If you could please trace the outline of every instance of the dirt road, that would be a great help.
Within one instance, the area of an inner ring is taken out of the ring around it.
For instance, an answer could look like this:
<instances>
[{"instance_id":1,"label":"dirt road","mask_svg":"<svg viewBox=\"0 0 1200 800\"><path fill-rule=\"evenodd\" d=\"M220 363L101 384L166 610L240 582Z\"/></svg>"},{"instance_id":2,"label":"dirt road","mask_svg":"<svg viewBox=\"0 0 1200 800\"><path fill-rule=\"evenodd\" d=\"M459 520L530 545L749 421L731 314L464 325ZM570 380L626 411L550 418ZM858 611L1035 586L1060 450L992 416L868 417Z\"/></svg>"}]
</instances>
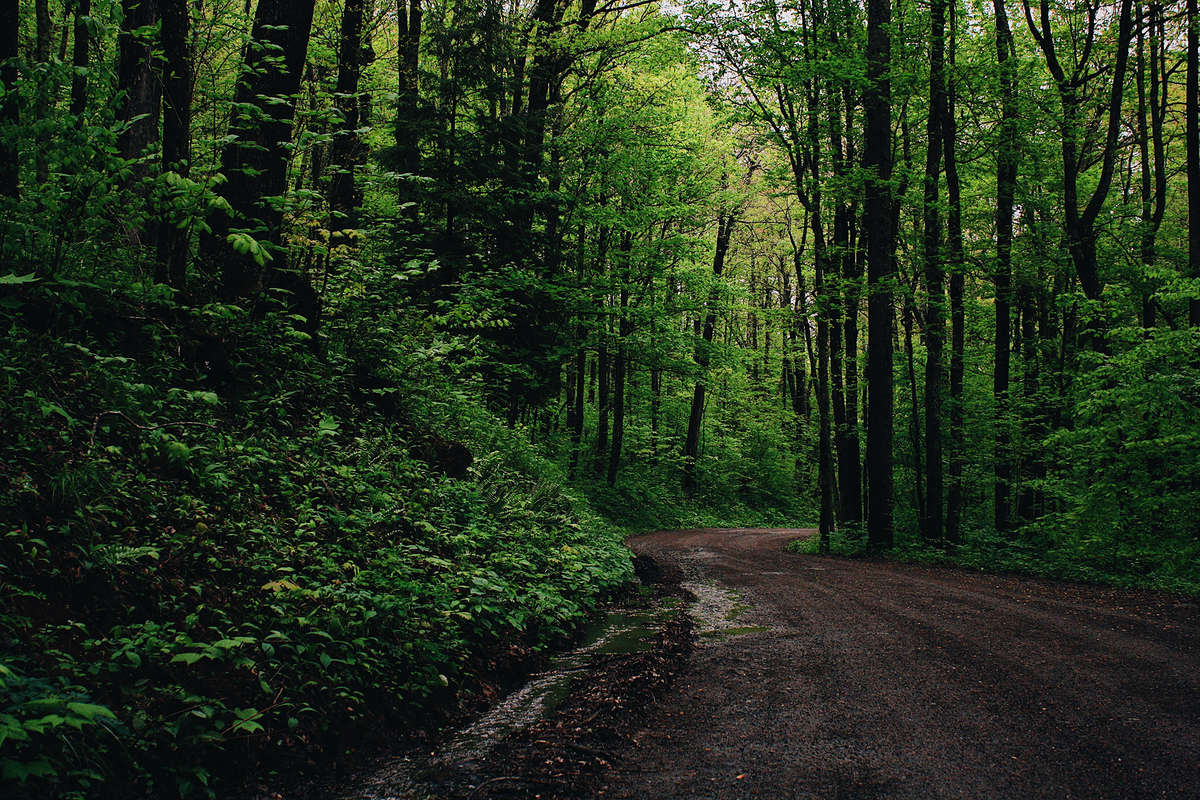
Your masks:
<instances>
[{"instance_id":1,"label":"dirt road","mask_svg":"<svg viewBox=\"0 0 1200 800\"><path fill-rule=\"evenodd\" d=\"M700 530L651 534L632 541L635 551L682 569L685 582L706 591L734 590L741 611L732 630L701 638L689 664L602 781L599 798L1200 798L1200 612L1194 599L910 565L787 554L781 548L798 531Z\"/></svg>"}]
</instances>

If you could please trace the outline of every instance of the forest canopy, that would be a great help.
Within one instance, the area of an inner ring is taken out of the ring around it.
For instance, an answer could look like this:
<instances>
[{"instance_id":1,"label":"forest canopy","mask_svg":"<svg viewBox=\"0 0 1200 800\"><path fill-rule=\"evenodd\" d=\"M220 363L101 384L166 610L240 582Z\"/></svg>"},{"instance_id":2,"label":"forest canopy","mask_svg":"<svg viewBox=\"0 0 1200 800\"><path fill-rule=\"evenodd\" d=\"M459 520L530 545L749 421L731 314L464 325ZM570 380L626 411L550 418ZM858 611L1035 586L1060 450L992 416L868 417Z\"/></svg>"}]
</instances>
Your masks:
<instances>
[{"instance_id":1,"label":"forest canopy","mask_svg":"<svg viewBox=\"0 0 1200 800\"><path fill-rule=\"evenodd\" d=\"M405 720L461 700L508 642L525 652L559 644L630 571L623 533L666 526L771 523L818 526L820 552L873 553L1187 591L1200 587L1200 91L1196 1L710 0L308 0L5 0L0 3L0 405L0 687L0 784L32 796L202 795L233 784L198 753L227 752L274 769L300 752L337 758L367 719Z\"/></svg>"}]
</instances>

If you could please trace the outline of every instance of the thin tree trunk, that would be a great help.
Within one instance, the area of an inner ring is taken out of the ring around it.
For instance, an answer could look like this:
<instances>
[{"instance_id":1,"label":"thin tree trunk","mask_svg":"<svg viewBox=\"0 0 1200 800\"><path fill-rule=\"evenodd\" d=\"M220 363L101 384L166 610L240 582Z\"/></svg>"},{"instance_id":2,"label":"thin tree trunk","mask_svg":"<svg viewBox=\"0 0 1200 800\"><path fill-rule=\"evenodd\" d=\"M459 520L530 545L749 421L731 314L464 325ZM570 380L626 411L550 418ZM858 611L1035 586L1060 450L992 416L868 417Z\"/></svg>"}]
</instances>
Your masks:
<instances>
[{"instance_id":1,"label":"thin tree trunk","mask_svg":"<svg viewBox=\"0 0 1200 800\"><path fill-rule=\"evenodd\" d=\"M921 534L926 542L936 544L942 542L944 535L944 489L942 423L944 376L945 301L939 189L947 101L944 59L946 0L931 0L931 41L929 101L923 204L924 252L926 300L924 325L926 352L924 404L926 480L927 503Z\"/></svg>"},{"instance_id":2,"label":"thin tree trunk","mask_svg":"<svg viewBox=\"0 0 1200 800\"><path fill-rule=\"evenodd\" d=\"M331 211L340 217L330 225L335 229L351 229L357 226L357 213L362 203L362 193L355 184L356 169L362 158L362 147L358 131L360 124L360 97L359 84L364 57L363 26L366 0L346 0L341 20L335 105L340 117L335 127L330 158L332 175L329 183L328 200Z\"/></svg>"},{"instance_id":3,"label":"thin tree trunk","mask_svg":"<svg viewBox=\"0 0 1200 800\"><path fill-rule=\"evenodd\" d=\"M397 14L398 24L399 57L396 132L398 159L397 169L400 174L399 195L402 203L409 203L404 212L411 232L419 219L419 196L413 176L418 175L421 169L420 146L422 131L419 102L420 84L419 80L420 44L423 21L422 0L400 0Z\"/></svg>"},{"instance_id":4,"label":"thin tree trunk","mask_svg":"<svg viewBox=\"0 0 1200 800\"><path fill-rule=\"evenodd\" d=\"M609 453L607 481L610 486L615 486L622 454L626 406L627 340L631 332L631 326L628 314L630 267L630 255L633 236L627 231L622 234L621 246L621 267L619 297L618 341L613 373L613 414L612 443Z\"/></svg>"},{"instance_id":5,"label":"thin tree trunk","mask_svg":"<svg viewBox=\"0 0 1200 800\"><path fill-rule=\"evenodd\" d=\"M683 486L686 491L693 492L698 486L696 470L705 399L708 367L710 359L708 348L714 337L717 319L715 287L709 298L702 331L703 343L697 342L694 358L700 373L693 394L683 452ZM713 274L715 279L719 279L723 272L726 255L735 221L734 216L721 214L717 221L717 235L713 263Z\"/></svg>"},{"instance_id":6,"label":"thin tree trunk","mask_svg":"<svg viewBox=\"0 0 1200 800\"><path fill-rule=\"evenodd\" d=\"M1188 275L1194 279L1200 280L1200 15L1197 11L1197 0L1187 0L1186 6L1188 29L1187 41L1185 122L1186 134L1186 172L1187 176L1189 221L1188 226ZM1200 326L1200 297L1192 297L1189 302L1189 325Z\"/></svg>"},{"instance_id":7,"label":"thin tree trunk","mask_svg":"<svg viewBox=\"0 0 1200 800\"><path fill-rule=\"evenodd\" d=\"M952 77L947 80L946 104L944 111L943 143L948 201L948 215L947 219L950 310L951 314L950 401L949 427L951 439L949 462L945 538L952 544L960 542L964 496L962 478L965 467L964 370L965 329L964 282L965 265L961 215L961 193L956 151L957 131L955 102L956 94ZM952 76L955 63L955 6L950 6L949 63Z\"/></svg>"},{"instance_id":8,"label":"thin tree trunk","mask_svg":"<svg viewBox=\"0 0 1200 800\"><path fill-rule=\"evenodd\" d=\"M918 521L926 518L926 500L924 490L924 477L922 453L921 426L921 409L918 399L913 336L914 317L913 298L906 296L902 312L906 361L911 405L910 435L914 461L913 475L914 479L914 493Z\"/></svg>"},{"instance_id":9,"label":"thin tree trunk","mask_svg":"<svg viewBox=\"0 0 1200 800\"><path fill-rule=\"evenodd\" d=\"M70 114L76 118L78 126L82 127L87 106L88 67L90 62L90 36L88 28L88 19L91 13L91 0L77 0L74 19L73 72L70 109Z\"/></svg>"},{"instance_id":10,"label":"thin tree trunk","mask_svg":"<svg viewBox=\"0 0 1200 800\"><path fill-rule=\"evenodd\" d=\"M1018 120L1016 58L1004 0L993 0L995 40L999 70L1001 105L1001 121L997 146L996 266L995 271L995 328L993 389L995 405L995 429L994 524L998 531L1008 530L1011 520L1012 455L1009 437L1003 433L1008 429L1011 339L1013 211L1020 150L1016 125Z\"/></svg>"},{"instance_id":11,"label":"thin tree trunk","mask_svg":"<svg viewBox=\"0 0 1200 800\"><path fill-rule=\"evenodd\" d=\"M16 126L20 120L17 90L19 77L16 62L18 54L19 6L18 0L4 0L0 5L0 72L0 82L4 86L5 98L0 108L0 124ZM19 198L19 151L15 136L0 137L0 196L15 200Z\"/></svg>"},{"instance_id":12,"label":"thin tree trunk","mask_svg":"<svg viewBox=\"0 0 1200 800\"><path fill-rule=\"evenodd\" d=\"M163 110L162 169L187 176L190 170L191 150L192 85L193 73L189 44L190 13L188 0L161 0L162 21L163 73ZM178 226L173 220L168 219L159 225L157 233L158 269L157 280L180 290L185 290L189 231Z\"/></svg>"},{"instance_id":13,"label":"thin tree trunk","mask_svg":"<svg viewBox=\"0 0 1200 800\"><path fill-rule=\"evenodd\" d=\"M39 64L48 66L50 62L53 36L53 23L49 8L49 0L36 0L35 5L36 33L36 59ZM35 105L35 116L39 121L48 118L53 100L53 82L44 79L38 87ZM43 185L49 179L49 168L44 148L37 148L35 155L35 172L38 185Z\"/></svg>"},{"instance_id":14,"label":"thin tree trunk","mask_svg":"<svg viewBox=\"0 0 1200 800\"><path fill-rule=\"evenodd\" d=\"M865 127L863 165L867 173L864 212L867 221L868 333L866 380L868 393L866 462L868 478L867 497L868 543L875 549L891 547L894 538L892 461L894 404L892 362L893 293L892 288L894 235L891 222L891 200L888 186L891 178L891 96L889 76L891 7L890 0L867 0L867 86L864 92L864 118Z\"/></svg>"}]
</instances>

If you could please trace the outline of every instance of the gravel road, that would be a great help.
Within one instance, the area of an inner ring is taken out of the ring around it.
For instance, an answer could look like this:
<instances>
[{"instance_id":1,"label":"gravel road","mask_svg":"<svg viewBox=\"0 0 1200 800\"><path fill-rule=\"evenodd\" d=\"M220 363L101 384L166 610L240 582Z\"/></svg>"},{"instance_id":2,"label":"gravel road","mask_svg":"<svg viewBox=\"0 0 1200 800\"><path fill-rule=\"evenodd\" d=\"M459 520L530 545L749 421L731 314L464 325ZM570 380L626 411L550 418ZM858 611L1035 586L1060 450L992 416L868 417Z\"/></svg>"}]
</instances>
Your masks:
<instances>
[{"instance_id":1,"label":"gravel road","mask_svg":"<svg viewBox=\"0 0 1200 800\"><path fill-rule=\"evenodd\" d=\"M736 599L733 625L701 637L690 662L603 779L598 798L1200 798L1200 608L1194 598L867 560L849 560L784 553L783 544L812 530L693 530L650 534L631 541L635 551L682 570L685 584Z\"/></svg>"}]
</instances>

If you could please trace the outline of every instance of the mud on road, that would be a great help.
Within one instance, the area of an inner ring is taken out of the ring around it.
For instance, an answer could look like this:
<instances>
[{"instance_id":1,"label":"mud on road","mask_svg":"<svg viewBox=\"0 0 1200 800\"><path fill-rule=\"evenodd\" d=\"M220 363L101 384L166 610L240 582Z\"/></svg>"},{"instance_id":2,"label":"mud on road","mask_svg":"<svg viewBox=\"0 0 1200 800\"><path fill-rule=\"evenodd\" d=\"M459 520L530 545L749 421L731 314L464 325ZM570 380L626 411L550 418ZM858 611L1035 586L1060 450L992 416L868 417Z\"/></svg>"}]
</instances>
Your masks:
<instances>
[{"instance_id":1,"label":"mud on road","mask_svg":"<svg viewBox=\"0 0 1200 800\"><path fill-rule=\"evenodd\" d=\"M1200 798L1200 610L1192 598L933 567L783 553L784 543L809 531L695 530L651 534L631 541L635 551L682 571L684 584L737 596L736 626L704 636L668 692L629 736L630 742L602 775L597 798Z\"/></svg>"}]
</instances>

